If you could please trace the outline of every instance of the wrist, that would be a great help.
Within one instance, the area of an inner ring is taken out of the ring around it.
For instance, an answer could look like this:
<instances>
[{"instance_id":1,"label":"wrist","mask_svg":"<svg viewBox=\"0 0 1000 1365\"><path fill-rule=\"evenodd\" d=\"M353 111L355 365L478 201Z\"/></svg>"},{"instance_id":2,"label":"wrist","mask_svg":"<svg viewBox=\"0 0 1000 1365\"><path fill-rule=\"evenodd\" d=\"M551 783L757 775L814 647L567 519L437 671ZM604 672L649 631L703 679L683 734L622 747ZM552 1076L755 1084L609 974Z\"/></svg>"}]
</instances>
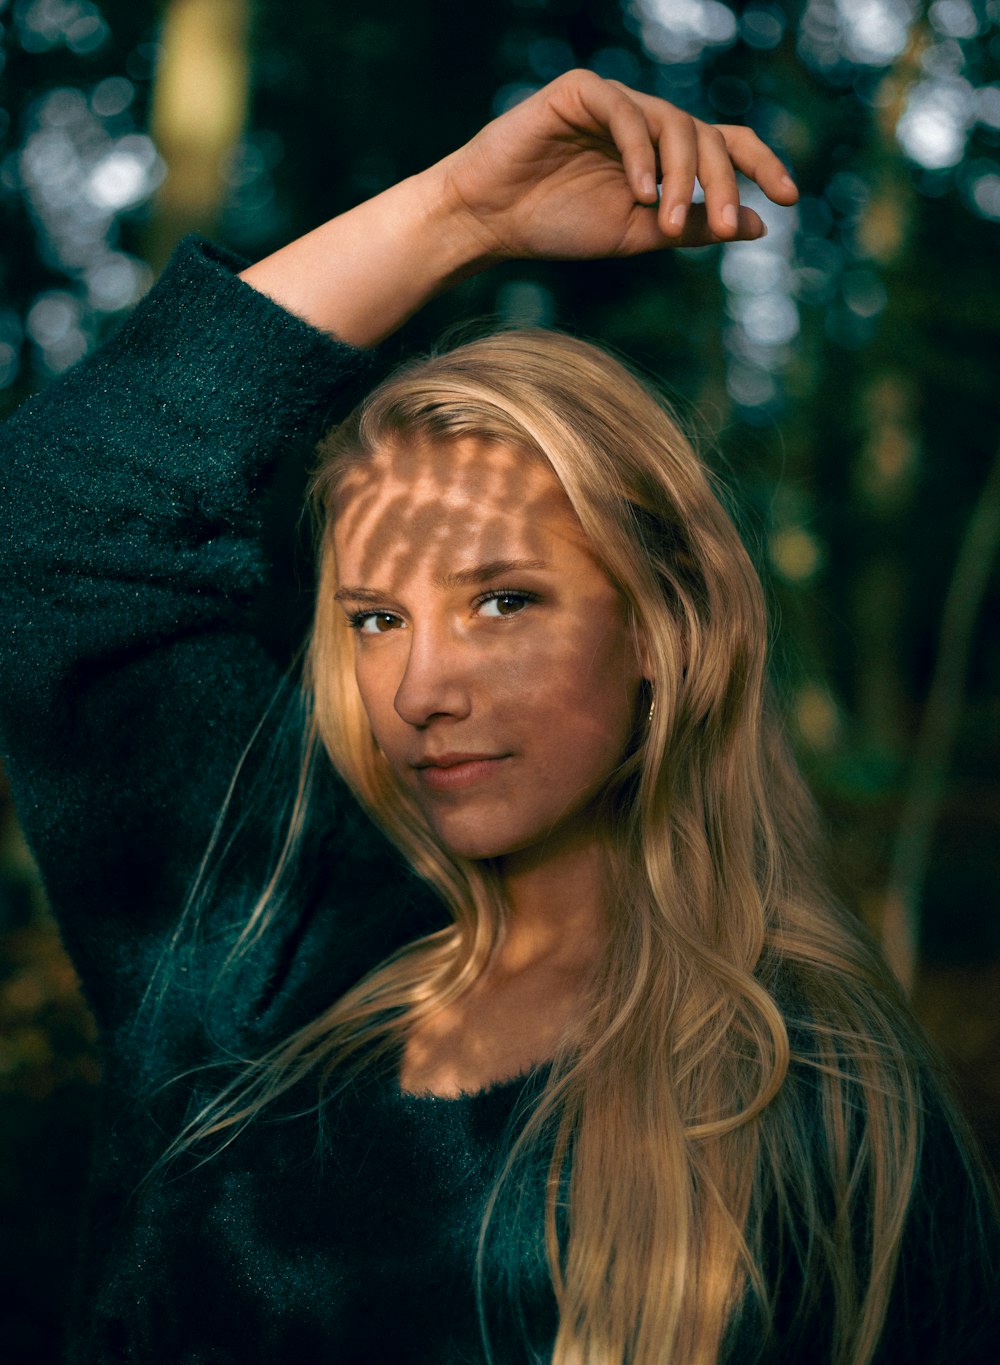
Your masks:
<instances>
[{"instance_id":1,"label":"wrist","mask_svg":"<svg viewBox=\"0 0 1000 1365\"><path fill-rule=\"evenodd\" d=\"M308 322L358 347L368 347L390 334L434 295L498 259L474 230L474 221L454 192L444 162L407 179L314 230L243 272L241 278Z\"/></svg>"},{"instance_id":2,"label":"wrist","mask_svg":"<svg viewBox=\"0 0 1000 1365\"><path fill-rule=\"evenodd\" d=\"M473 275L496 263L504 255L498 244L475 218L456 191L450 172L450 156L394 187L412 196L419 225L421 255L430 275L439 277L442 288Z\"/></svg>"}]
</instances>

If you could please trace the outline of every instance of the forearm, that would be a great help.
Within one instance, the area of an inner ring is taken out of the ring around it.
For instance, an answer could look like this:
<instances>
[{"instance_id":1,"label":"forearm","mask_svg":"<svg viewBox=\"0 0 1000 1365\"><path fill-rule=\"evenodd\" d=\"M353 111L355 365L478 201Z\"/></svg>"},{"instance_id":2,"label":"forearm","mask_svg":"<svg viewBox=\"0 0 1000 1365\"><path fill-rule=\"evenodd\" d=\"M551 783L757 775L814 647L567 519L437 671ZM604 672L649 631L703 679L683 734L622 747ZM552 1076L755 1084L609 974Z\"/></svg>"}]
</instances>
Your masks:
<instances>
[{"instance_id":1,"label":"forearm","mask_svg":"<svg viewBox=\"0 0 1000 1365\"><path fill-rule=\"evenodd\" d=\"M452 284L484 267L489 259L449 205L439 167L432 167L333 219L242 272L241 278L294 315L356 347L370 347L393 332L427 301Z\"/></svg>"}]
</instances>

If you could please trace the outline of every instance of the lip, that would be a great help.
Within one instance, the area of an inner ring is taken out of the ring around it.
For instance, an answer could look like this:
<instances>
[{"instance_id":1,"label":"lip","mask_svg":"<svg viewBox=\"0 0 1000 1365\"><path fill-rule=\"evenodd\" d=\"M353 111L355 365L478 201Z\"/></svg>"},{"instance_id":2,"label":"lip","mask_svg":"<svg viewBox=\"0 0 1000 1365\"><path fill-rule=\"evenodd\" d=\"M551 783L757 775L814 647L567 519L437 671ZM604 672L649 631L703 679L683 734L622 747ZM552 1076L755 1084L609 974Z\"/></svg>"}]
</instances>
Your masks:
<instances>
[{"instance_id":1,"label":"lip","mask_svg":"<svg viewBox=\"0 0 1000 1365\"><path fill-rule=\"evenodd\" d=\"M505 754L494 755L453 753L436 756L419 762L413 765L422 784L434 791L451 791L473 785L491 777L509 756Z\"/></svg>"}]
</instances>

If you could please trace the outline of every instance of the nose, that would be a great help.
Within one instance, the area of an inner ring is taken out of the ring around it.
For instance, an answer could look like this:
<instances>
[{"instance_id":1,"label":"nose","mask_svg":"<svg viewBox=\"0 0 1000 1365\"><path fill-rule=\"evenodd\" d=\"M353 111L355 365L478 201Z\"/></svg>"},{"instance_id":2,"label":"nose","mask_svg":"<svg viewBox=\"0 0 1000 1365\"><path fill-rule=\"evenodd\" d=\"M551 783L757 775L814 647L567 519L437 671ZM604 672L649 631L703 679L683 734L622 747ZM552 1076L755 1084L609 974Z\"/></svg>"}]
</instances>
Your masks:
<instances>
[{"instance_id":1,"label":"nose","mask_svg":"<svg viewBox=\"0 0 1000 1365\"><path fill-rule=\"evenodd\" d=\"M464 719L470 713L471 701L467 671L469 661L463 657L462 642L449 637L445 631L419 630L415 628L410 632L409 648L404 673L394 697L394 706L397 713L406 723L421 729L437 717Z\"/></svg>"}]
</instances>

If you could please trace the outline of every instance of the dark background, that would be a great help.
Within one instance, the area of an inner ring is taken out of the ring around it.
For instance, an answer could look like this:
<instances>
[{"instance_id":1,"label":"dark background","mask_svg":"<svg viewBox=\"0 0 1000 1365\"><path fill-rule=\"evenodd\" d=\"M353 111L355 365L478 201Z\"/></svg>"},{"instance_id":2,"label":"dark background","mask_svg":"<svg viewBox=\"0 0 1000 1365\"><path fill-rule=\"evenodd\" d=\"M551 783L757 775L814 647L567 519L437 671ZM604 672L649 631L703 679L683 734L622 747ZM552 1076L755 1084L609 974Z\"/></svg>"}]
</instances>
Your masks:
<instances>
[{"instance_id":1,"label":"dark background","mask_svg":"<svg viewBox=\"0 0 1000 1365\"><path fill-rule=\"evenodd\" d=\"M998 372L1000 173L1000 0L874 0L862 7L840 0L501 0L497 2L274 0L0 0L0 411L8 411L95 344L142 293L183 231L196 227L253 258L449 151L505 106L571 66L586 66L672 100L701 117L752 124L792 166L804 195L797 210L767 210L767 243L589 266L513 264L437 300L389 346L401 353L468 317L556 324L615 346L674 394L732 492L743 530L767 582L775 617L774 669L792 737L825 813L836 889L876 930L952 1071L990 1159L1000 1170L1000 805ZM97 1079L92 1033L0 777L0 1294L0 1357L9 1362L54 1360L67 1296Z\"/></svg>"}]
</instances>

